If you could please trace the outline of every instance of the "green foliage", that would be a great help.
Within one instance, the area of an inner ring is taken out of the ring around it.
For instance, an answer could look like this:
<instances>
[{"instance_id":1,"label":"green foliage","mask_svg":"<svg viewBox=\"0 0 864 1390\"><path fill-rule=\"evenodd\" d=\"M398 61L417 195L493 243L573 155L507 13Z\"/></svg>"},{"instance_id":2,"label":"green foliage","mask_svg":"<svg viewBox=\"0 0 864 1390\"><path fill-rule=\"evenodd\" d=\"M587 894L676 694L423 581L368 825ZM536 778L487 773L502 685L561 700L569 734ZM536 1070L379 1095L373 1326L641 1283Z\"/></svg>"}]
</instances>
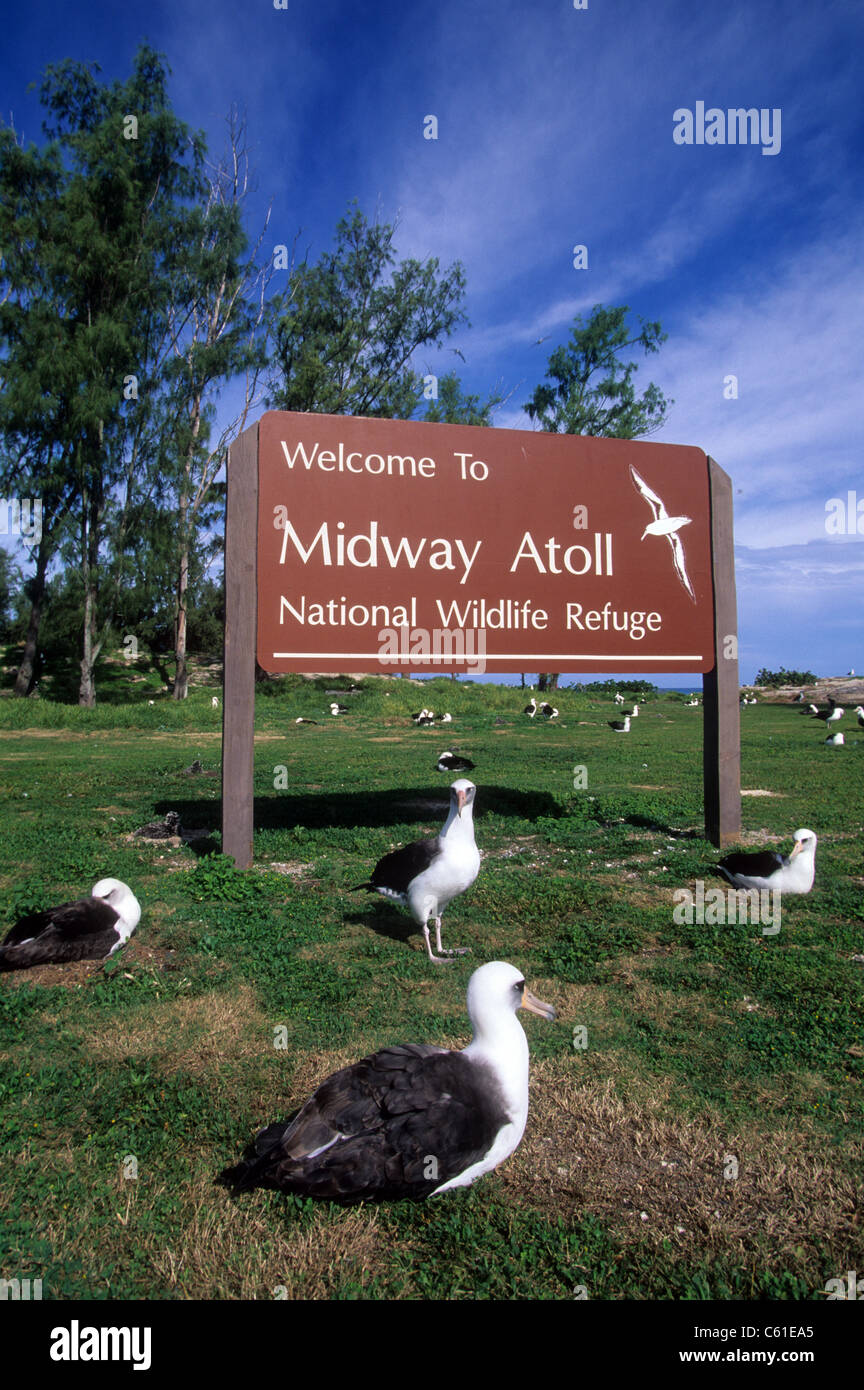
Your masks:
<instances>
[{"instance_id":1,"label":"green foliage","mask_svg":"<svg viewBox=\"0 0 864 1390\"><path fill-rule=\"evenodd\" d=\"M609 308L597 304L587 322L577 315L568 345L556 347L549 359L546 375L554 385L538 385L524 409L545 431L627 439L637 438L656 431L664 424L670 404L653 382L638 399L631 379L639 366L634 362L623 363L619 356L629 348L639 344L647 355L657 351L668 335L662 333L660 323L640 319L641 331L632 337L626 323L629 306Z\"/></svg>"},{"instance_id":2,"label":"green foliage","mask_svg":"<svg viewBox=\"0 0 864 1390\"><path fill-rule=\"evenodd\" d=\"M236 903L248 903L258 901L272 894L273 880L248 870L243 871L236 869L233 857L219 853L211 853L200 860L190 877L189 891L192 897L199 901L216 901Z\"/></svg>"},{"instance_id":3,"label":"green foliage","mask_svg":"<svg viewBox=\"0 0 864 1390\"><path fill-rule=\"evenodd\" d=\"M627 680L609 678L605 680L587 683L575 682L565 688L579 692L592 693L596 691L613 695L617 692L644 695L657 695L658 689L655 685L648 681L638 678Z\"/></svg>"},{"instance_id":4,"label":"green foliage","mask_svg":"<svg viewBox=\"0 0 864 1390\"><path fill-rule=\"evenodd\" d=\"M316 265L304 264L294 270L275 331L275 359L280 378L270 401L278 409L409 419L421 399L421 382L410 362L419 347L441 344L465 318L462 309L466 278L459 262L441 276L436 258L423 263L408 258L394 266L393 226L381 223L369 224L357 206L337 224L336 249L323 255Z\"/></svg>"},{"instance_id":5,"label":"green foliage","mask_svg":"<svg viewBox=\"0 0 864 1390\"><path fill-rule=\"evenodd\" d=\"M484 403L478 395L463 393L460 380L456 373L449 373L437 380L438 398L430 402L423 418L426 422L460 424L489 427L492 423L492 412L504 399L499 392L492 393Z\"/></svg>"},{"instance_id":6,"label":"green foliage","mask_svg":"<svg viewBox=\"0 0 864 1390\"><path fill-rule=\"evenodd\" d=\"M0 240L9 253L5 268L9 291L0 321L5 393L0 423L7 439L17 444L27 490L43 499L43 559L62 545L83 618L80 700L94 703L93 666L100 647L99 630L110 617L117 587L121 584L129 504L146 458L150 398L157 394L170 330L167 319L175 245L182 244L183 202L202 195L202 145L172 113L167 94L167 72L160 56L144 44L136 55L128 82L101 85L90 68L69 60L47 68L40 88L49 143L44 152L19 149L13 131L0 131L0 193L12 195L0 222ZM112 544L114 567L107 579L103 567L106 541ZM130 139L129 112L138 125Z\"/></svg>"},{"instance_id":7,"label":"green foliage","mask_svg":"<svg viewBox=\"0 0 864 1390\"><path fill-rule=\"evenodd\" d=\"M801 686L815 683L817 677L810 671L803 672L789 670L782 668L775 672L762 668L756 675L753 684L757 686L777 687L797 685Z\"/></svg>"},{"instance_id":8,"label":"green foliage","mask_svg":"<svg viewBox=\"0 0 864 1390\"><path fill-rule=\"evenodd\" d=\"M21 573L8 552L0 549L0 643L8 643L20 634L20 624L14 620L14 598L21 585Z\"/></svg>"}]
</instances>

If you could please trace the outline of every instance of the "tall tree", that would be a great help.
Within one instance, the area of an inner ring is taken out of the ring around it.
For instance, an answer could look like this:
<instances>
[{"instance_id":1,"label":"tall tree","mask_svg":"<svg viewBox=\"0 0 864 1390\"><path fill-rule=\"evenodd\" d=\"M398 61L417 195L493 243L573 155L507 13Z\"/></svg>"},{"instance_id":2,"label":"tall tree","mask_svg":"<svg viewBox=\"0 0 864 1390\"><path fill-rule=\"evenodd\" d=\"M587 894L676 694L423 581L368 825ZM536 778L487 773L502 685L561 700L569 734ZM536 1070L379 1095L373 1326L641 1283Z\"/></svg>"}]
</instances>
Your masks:
<instances>
[{"instance_id":1,"label":"tall tree","mask_svg":"<svg viewBox=\"0 0 864 1390\"><path fill-rule=\"evenodd\" d=\"M74 491L76 567L83 611L79 703L95 704L94 665L110 623L112 592L116 594L119 572L106 585L103 574L106 542L111 538L119 564L123 559L129 507L146 440L147 412L135 409L143 397L159 388L160 351L164 352L167 287L183 206L202 192L202 145L173 114L167 96L167 73L160 57L145 44L136 55L130 80L102 87L89 67L68 61L47 69L40 93L50 116L43 129L50 143L42 158L54 180L44 179L39 191L39 218L48 235L34 244L32 276L57 327L59 341L48 388L56 406L49 435L41 434L42 451L49 437L63 450L65 471ZM23 363L23 341L7 338L7 353Z\"/></svg>"},{"instance_id":2,"label":"tall tree","mask_svg":"<svg viewBox=\"0 0 864 1390\"><path fill-rule=\"evenodd\" d=\"M14 694L25 697L32 689L49 568L60 544L77 492L70 470L74 442L70 429L70 391L64 390L62 361L68 338L57 305L60 252L57 242L57 206L64 177L57 148L23 148L14 129L0 127L0 316L0 493L41 502L41 525L38 543L30 549L36 572L25 584L29 616L22 658L17 671Z\"/></svg>"},{"instance_id":3,"label":"tall tree","mask_svg":"<svg viewBox=\"0 0 864 1390\"><path fill-rule=\"evenodd\" d=\"M463 393L460 379L456 373L448 373L439 379L437 385L438 397L430 401L423 418L425 422L464 424L487 427L492 425L492 412L505 398L497 389L483 403L478 395Z\"/></svg>"},{"instance_id":4,"label":"tall tree","mask_svg":"<svg viewBox=\"0 0 864 1390\"><path fill-rule=\"evenodd\" d=\"M0 548L0 643L6 643L12 640L16 624L13 615L15 596L21 586L21 574L8 552Z\"/></svg>"},{"instance_id":5,"label":"tall tree","mask_svg":"<svg viewBox=\"0 0 864 1390\"><path fill-rule=\"evenodd\" d=\"M653 382L638 399L631 379L639 366L635 361L622 362L622 354L632 347L641 346L646 355L657 351L668 335L662 332L660 323L640 320L641 330L635 334L625 324L629 306L607 307L596 305L587 323L577 315L567 344L556 348L549 357L546 375L553 384L539 384L524 409L545 431L627 439L637 438L655 431L664 424L671 403Z\"/></svg>"},{"instance_id":6,"label":"tall tree","mask_svg":"<svg viewBox=\"0 0 864 1390\"><path fill-rule=\"evenodd\" d=\"M185 699L188 689L186 650L189 581L207 546L206 523L215 520L225 492L214 484L231 440L244 429L250 412L264 399L258 385L265 367L269 316L266 291L273 274L272 260L262 264L260 252L270 213L254 246L250 249L243 223L244 205L249 189L249 161L243 121L234 109L228 116L228 147L220 162L212 167L206 204L193 210L187 222L179 276L170 307L173 345L166 408L168 418L163 433L163 472L173 481L175 522L175 594L173 699ZM225 381L239 376L242 380L239 406L214 440L209 437L213 397Z\"/></svg>"},{"instance_id":7,"label":"tall tree","mask_svg":"<svg viewBox=\"0 0 864 1390\"><path fill-rule=\"evenodd\" d=\"M646 355L657 351L668 335L662 332L661 324L640 319L640 332L634 335L627 325L628 306L613 307L595 306L587 323L577 315L567 344L556 348L549 357L546 375L554 385L539 384L524 409L545 431L603 437L630 439L654 432L664 424L671 403L654 383L650 383L641 397L637 398L632 378L639 365L634 361L622 362L622 354L632 347L641 346ZM539 690L557 689L558 673L539 673Z\"/></svg>"},{"instance_id":8,"label":"tall tree","mask_svg":"<svg viewBox=\"0 0 864 1390\"><path fill-rule=\"evenodd\" d=\"M357 207L338 223L335 249L313 265L303 264L292 271L288 289L281 302L275 334L275 373L270 402L278 409L409 419L422 401L422 381L412 366L413 355L421 346L438 345L465 319L461 308L465 290L465 275L458 261L440 276L438 261L404 260L395 265L394 226L381 223L370 224Z\"/></svg>"}]
</instances>

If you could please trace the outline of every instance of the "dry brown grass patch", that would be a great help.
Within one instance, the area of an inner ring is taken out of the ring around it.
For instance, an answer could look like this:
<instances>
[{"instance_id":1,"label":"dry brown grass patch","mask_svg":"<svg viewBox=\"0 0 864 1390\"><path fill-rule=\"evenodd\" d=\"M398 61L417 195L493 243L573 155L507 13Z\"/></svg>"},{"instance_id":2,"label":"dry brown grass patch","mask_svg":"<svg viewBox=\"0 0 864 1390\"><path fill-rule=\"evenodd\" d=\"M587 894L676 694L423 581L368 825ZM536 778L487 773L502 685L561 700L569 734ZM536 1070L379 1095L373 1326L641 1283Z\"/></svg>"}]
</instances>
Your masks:
<instances>
[{"instance_id":1,"label":"dry brown grass patch","mask_svg":"<svg viewBox=\"0 0 864 1390\"><path fill-rule=\"evenodd\" d=\"M347 1279L362 1283L364 1272L381 1256L378 1211L367 1207L332 1214L328 1211L315 1212L310 1223L280 1231L272 1220L263 1220L253 1196L235 1200L226 1195L214 1203L212 1188L205 1177L189 1187L189 1213L182 1231L168 1243L152 1249L153 1268L169 1292L195 1298L286 1299L326 1299Z\"/></svg>"},{"instance_id":2,"label":"dry brown grass patch","mask_svg":"<svg viewBox=\"0 0 864 1390\"><path fill-rule=\"evenodd\" d=\"M215 991L193 998L176 999L162 1004L141 1006L139 1022L133 1013L125 1019L121 1032L114 1035L105 1032L83 1034L93 1055L99 1060L114 1061L134 1057L150 1057L169 1064L169 1070L181 1069L194 1074L211 1071L214 1063L226 1057L260 1055L263 1036L270 1026L258 1007L253 989L247 983L233 986L232 992Z\"/></svg>"},{"instance_id":3,"label":"dry brown grass patch","mask_svg":"<svg viewBox=\"0 0 864 1390\"><path fill-rule=\"evenodd\" d=\"M850 1142L843 1160L836 1160L817 1131L773 1125L767 1132L748 1121L735 1128L711 1110L694 1119L668 1113L668 1078L640 1101L621 1100L609 1078L561 1075L561 1064L547 1060L534 1066L528 1134L504 1178L514 1194L536 1206L599 1216L627 1240L671 1243L695 1258L722 1253L735 1258L767 1241L777 1262L799 1265L804 1251L812 1248L814 1230L840 1261L860 1254L861 1220L856 1183L849 1170L864 1157L864 1144ZM732 1157L738 1162L738 1177L727 1179Z\"/></svg>"},{"instance_id":4,"label":"dry brown grass patch","mask_svg":"<svg viewBox=\"0 0 864 1390\"><path fill-rule=\"evenodd\" d=\"M141 1297L215 1299L328 1298L347 1280L362 1285L365 1271L382 1258L378 1211L367 1207L335 1213L322 1209L307 1223L298 1217L292 1229L290 1209L283 1219L261 1211L265 1194L251 1194L235 1200L215 1187L214 1177L221 1163L217 1154L199 1153L196 1171L170 1191L176 1214L171 1235L151 1231L146 1216L163 1205L169 1188L163 1184L151 1187L144 1172L137 1182L124 1181L119 1164L108 1186L108 1200L100 1230L100 1260L120 1268L131 1258L140 1271ZM78 1259L85 1271L93 1260L92 1231L78 1224L74 1201L53 1210L43 1228L44 1237L68 1259Z\"/></svg>"}]
</instances>

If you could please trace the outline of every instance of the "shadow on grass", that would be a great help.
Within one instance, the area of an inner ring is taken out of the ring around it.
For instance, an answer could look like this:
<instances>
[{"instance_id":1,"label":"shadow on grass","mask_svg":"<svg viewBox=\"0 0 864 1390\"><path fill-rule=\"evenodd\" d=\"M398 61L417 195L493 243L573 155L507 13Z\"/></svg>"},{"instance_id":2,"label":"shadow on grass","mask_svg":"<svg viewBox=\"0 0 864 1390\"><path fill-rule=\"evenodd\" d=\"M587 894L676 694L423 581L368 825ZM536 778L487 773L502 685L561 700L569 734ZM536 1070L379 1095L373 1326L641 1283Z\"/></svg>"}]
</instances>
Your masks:
<instances>
[{"instance_id":1,"label":"shadow on grass","mask_svg":"<svg viewBox=\"0 0 864 1390\"><path fill-rule=\"evenodd\" d=\"M415 925L407 911L394 902L389 902L380 898L366 910L356 909L346 911L343 916L343 923L364 927L387 939L405 945L415 934L422 941L422 934L419 927Z\"/></svg>"},{"instance_id":2,"label":"shadow on grass","mask_svg":"<svg viewBox=\"0 0 864 1390\"><path fill-rule=\"evenodd\" d=\"M705 829L684 829L670 825L667 821L654 817L632 814L623 818L627 824L665 834L671 839L686 840L700 840L705 839Z\"/></svg>"},{"instance_id":3,"label":"shadow on grass","mask_svg":"<svg viewBox=\"0 0 864 1390\"><path fill-rule=\"evenodd\" d=\"M449 803L449 784L445 787L402 788L376 792L323 793L299 795L280 793L254 799L254 825L256 830L294 827L355 829L391 826L394 822L443 823ZM479 791L474 815L478 821L491 814L530 820L546 817L558 818L565 814L558 802L550 794L540 791L523 792L502 786L483 786ZM204 802L179 799L163 799L154 803L154 811L161 816L172 810L179 812L183 827L215 831L221 828L222 800ZM189 845L197 853L208 853L203 840Z\"/></svg>"}]
</instances>

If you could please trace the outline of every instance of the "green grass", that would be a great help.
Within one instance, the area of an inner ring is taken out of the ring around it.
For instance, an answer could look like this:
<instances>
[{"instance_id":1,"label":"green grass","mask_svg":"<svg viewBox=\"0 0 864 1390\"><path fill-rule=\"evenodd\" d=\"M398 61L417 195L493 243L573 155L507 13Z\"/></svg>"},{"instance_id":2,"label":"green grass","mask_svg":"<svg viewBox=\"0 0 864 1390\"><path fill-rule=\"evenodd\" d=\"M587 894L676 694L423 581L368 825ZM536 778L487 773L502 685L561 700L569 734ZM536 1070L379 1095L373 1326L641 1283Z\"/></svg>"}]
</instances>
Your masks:
<instances>
[{"instance_id":1,"label":"green grass","mask_svg":"<svg viewBox=\"0 0 864 1390\"><path fill-rule=\"evenodd\" d=\"M186 774L194 758L218 774L222 712L200 688L182 705L152 694L87 710L40 701L0 700L3 930L24 910L83 893L107 873L128 881L144 906L140 930L117 959L0 977L1 1276L42 1278L47 1298L272 1298L483 1298L606 1299L818 1298L826 1280L862 1264L855 1195L862 1154L862 963L862 733L835 751L795 708L762 705L742 711L743 787L775 794L743 798L744 833L785 847L802 824L819 834L816 887L808 897L787 900L778 937L751 926L676 925L672 890L717 878L701 824L701 713L666 695L648 701L627 738L611 735L612 700L558 691L559 722L547 725L521 717L522 691L458 684L286 678L263 685L257 704L255 764L256 867L242 874L220 855L219 778ZM473 967L488 958L511 959L559 1012L555 1024L527 1019L533 1070L529 1131L515 1156L474 1188L427 1203L343 1210L258 1192L234 1200L212 1182L259 1125L288 1112L328 1072L385 1044L416 1039L461 1046L466 1039L464 988ZM446 746L477 762L477 838L485 857L477 884L445 914L445 943L471 945L472 954L441 970L430 966L406 913L351 889L384 852L441 825L448 781L434 766ZM130 831L174 808L203 838L180 848L130 839ZM453 712L452 725L418 730L407 716L423 704ZM336 721L327 712L332 689L350 708ZM739 1176L723 1176L732 1154Z\"/></svg>"}]
</instances>

